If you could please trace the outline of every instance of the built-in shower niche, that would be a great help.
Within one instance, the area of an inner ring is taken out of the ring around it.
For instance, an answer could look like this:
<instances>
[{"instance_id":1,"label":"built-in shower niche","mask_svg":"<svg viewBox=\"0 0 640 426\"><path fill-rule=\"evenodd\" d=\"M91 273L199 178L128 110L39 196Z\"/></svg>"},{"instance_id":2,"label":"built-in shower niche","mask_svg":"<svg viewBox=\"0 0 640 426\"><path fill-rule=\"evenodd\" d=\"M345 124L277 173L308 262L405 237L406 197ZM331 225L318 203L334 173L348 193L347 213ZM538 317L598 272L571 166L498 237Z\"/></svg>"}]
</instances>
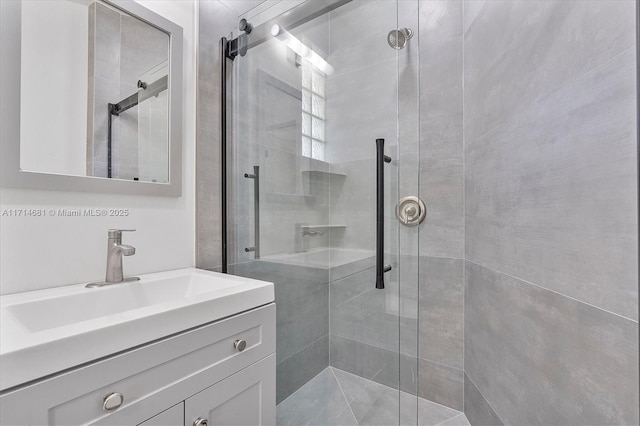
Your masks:
<instances>
[{"instance_id":1,"label":"built-in shower niche","mask_svg":"<svg viewBox=\"0 0 640 426\"><path fill-rule=\"evenodd\" d=\"M337 173L324 170L301 170L303 192L307 195L315 197L319 205L331 205L331 196L340 194L347 176L346 174ZM326 163L329 167L325 167L325 169L330 169L330 164Z\"/></svg>"}]
</instances>

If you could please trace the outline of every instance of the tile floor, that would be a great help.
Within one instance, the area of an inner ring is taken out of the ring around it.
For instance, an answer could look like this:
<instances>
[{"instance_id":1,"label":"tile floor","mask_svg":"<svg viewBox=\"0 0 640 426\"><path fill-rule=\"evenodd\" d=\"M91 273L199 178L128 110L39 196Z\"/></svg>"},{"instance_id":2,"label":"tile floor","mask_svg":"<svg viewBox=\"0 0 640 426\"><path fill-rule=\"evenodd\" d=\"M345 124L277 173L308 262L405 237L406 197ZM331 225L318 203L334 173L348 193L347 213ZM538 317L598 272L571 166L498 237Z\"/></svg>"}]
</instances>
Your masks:
<instances>
[{"instance_id":1,"label":"tile floor","mask_svg":"<svg viewBox=\"0 0 640 426\"><path fill-rule=\"evenodd\" d=\"M363 426L368 425L389 426L398 424L399 412L398 397L402 406L401 425L415 425L415 396L402 392L398 395L398 391L391 388L332 367L328 367L277 406L277 426ZM466 416L461 412L419 397L418 402L418 426L470 426Z\"/></svg>"}]
</instances>

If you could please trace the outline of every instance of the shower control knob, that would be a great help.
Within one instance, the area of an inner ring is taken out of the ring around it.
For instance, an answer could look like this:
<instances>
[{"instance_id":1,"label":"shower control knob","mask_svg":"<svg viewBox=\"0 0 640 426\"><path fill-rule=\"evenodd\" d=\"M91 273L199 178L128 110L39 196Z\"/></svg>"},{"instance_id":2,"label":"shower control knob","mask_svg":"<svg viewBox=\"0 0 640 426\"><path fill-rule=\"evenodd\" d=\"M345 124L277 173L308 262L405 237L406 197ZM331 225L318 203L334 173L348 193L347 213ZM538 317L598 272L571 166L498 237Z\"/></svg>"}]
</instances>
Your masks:
<instances>
[{"instance_id":1,"label":"shower control knob","mask_svg":"<svg viewBox=\"0 0 640 426\"><path fill-rule=\"evenodd\" d=\"M426 216L426 207L423 201L413 195L400 199L396 207L396 215L400 222L407 226L417 226L423 221Z\"/></svg>"},{"instance_id":2,"label":"shower control knob","mask_svg":"<svg viewBox=\"0 0 640 426\"><path fill-rule=\"evenodd\" d=\"M207 426L208 424L208 420L205 418L198 417L193 423L193 426Z\"/></svg>"},{"instance_id":3,"label":"shower control knob","mask_svg":"<svg viewBox=\"0 0 640 426\"><path fill-rule=\"evenodd\" d=\"M245 350L246 346L246 341L242 339L239 339L234 341L234 348L239 352L241 352Z\"/></svg>"}]
</instances>

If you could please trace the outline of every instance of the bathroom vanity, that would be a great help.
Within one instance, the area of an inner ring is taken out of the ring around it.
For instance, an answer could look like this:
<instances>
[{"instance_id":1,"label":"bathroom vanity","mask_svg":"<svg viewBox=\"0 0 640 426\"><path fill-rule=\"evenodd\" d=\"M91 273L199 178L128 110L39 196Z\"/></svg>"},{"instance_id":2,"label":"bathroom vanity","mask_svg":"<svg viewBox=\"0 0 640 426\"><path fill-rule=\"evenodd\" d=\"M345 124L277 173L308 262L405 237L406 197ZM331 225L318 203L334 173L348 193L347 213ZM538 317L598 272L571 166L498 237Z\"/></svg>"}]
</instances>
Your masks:
<instances>
[{"instance_id":1,"label":"bathroom vanity","mask_svg":"<svg viewBox=\"0 0 640 426\"><path fill-rule=\"evenodd\" d=\"M0 361L2 388L0 395L0 424L13 425L220 425L243 424L259 425L275 423L275 307L271 283L188 268L143 276L140 281L101 288L87 288L77 285L1 297L2 320ZM43 316L53 312L55 306L61 307L59 315L66 318L49 321ZM83 309L82 304L93 302L103 305L94 307L100 316L91 318L92 309ZM42 321L24 319L41 310ZM123 308L117 310L111 301L121 297ZM67 304L76 304L75 314L69 316Z\"/></svg>"}]
</instances>

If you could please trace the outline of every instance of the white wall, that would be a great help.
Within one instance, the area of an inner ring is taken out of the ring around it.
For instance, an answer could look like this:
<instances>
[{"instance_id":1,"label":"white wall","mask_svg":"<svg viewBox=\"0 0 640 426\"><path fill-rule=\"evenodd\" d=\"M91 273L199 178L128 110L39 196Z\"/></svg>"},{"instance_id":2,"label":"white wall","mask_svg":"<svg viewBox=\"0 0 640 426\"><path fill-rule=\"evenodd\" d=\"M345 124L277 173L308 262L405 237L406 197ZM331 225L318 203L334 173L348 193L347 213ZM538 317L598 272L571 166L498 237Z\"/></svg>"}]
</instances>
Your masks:
<instances>
[{"instance_id":1,"label":"white wall","mask_svg":"<svg viewBox=\"0 0 640 426\"><path fill-rule=\"evenodd\" d=\"M22 41L21 72L24 77L21 82L21 168L25 170L81 175L86 175L86 152L88 45L88 5L70 1L45 2L30 0L22 0ZM44 143L51 135L55 135L55 141Z\"/></svg>"},{"instance_id":2,"label":"white wall","mask_svg":"<svg viewBox=\"0 0 640 426\"><path fill-rule=\"evenodd\" d=\"M194 255L195 211L195 178L194 174L195 150L195 4L193 0L170 1L145 0L137 2L184 27L183 140L183 194L180 198L134 196L0 188L0 293L5 294L102 279L105 273L107 228L137 228L137 232L124 235L124 242L137 247L136 255L124 259L125 274L132 275L191 266L195 264ZM1 215L9 209L73 209L77 208L119 208L130 210L127 217L13 217Z\"/></svg>"}]
</instances>

